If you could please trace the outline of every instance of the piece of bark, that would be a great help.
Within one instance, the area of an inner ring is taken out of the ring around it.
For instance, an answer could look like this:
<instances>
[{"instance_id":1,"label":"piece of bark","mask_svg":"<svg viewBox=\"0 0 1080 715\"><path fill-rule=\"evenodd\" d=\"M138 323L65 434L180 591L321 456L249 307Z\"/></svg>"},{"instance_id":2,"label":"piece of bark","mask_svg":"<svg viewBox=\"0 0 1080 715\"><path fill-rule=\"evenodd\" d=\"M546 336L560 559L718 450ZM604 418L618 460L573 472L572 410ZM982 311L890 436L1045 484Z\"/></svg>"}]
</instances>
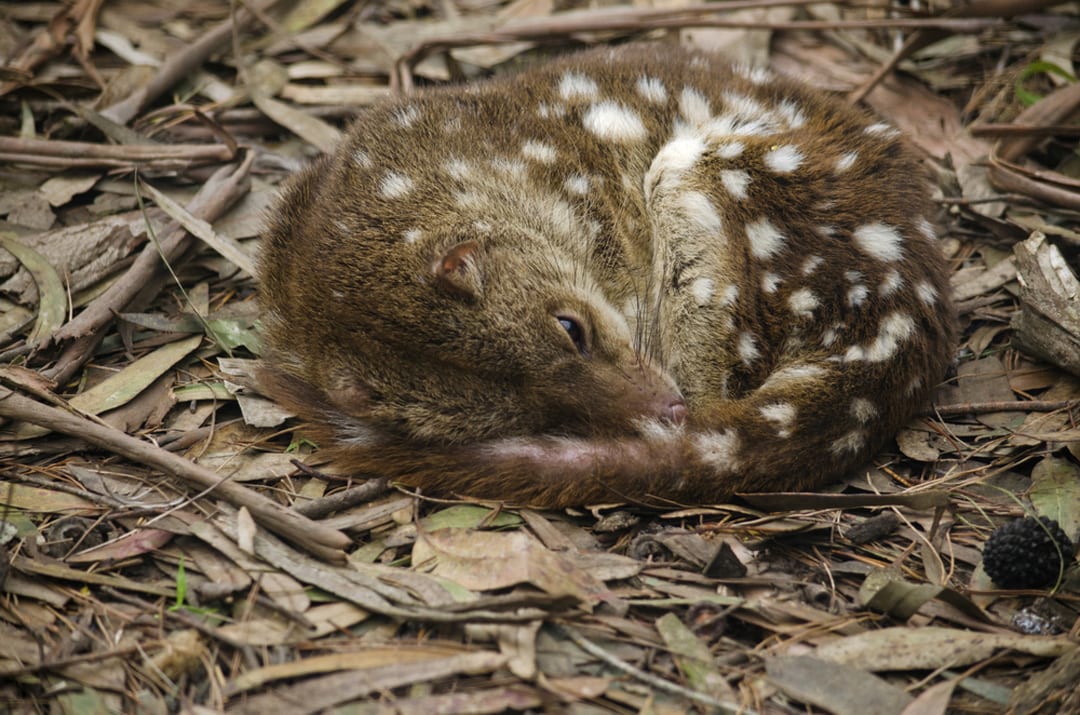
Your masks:
<instances>
[{"instance_id":1,"label":"piece of bark","mask_svg":"<svg viewBox=\"0 0 1080 715\"><path fill-rule=\"evenodd\" d=\"M1080 283L1055 245L1048 242L1044 234L1035 232L1025 241L1014 247L1018 272L1021 308L1011 321L1014 332L1013 341L1016 347L1080 377Z\"/></svg>"}]
</instances>

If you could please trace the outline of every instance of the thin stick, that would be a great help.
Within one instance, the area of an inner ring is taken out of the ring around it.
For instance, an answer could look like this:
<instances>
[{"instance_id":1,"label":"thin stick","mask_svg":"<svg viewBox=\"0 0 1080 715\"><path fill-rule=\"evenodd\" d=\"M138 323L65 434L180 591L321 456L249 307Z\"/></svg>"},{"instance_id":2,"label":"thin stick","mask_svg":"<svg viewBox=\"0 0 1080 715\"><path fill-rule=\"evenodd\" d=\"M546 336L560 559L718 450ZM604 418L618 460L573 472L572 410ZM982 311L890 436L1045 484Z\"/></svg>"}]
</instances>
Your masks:
<instances>
[{"instance_id":1,"label":"thin stick","mask_svg":"<svg viewBox=\"0 0 1080 715\"><path fill-rule=\"evenodd\" d=\"M993 19L943 18L907 18L860 20L767 22L713 17L709 15L743 8L800 5L808 2L784 0L768 0L761 2L727 2L676 9L624 9L572 12L550 17L512 20L490 30L431 38L421 42L397 59L391 81L392 88L406 92L412 89L412 69L428 55L434 51L464 46L494 44L527 40L550 40L552 36L563 36L585 32L638 31L695 27L790 30L811 30L907 28L912 29L942 28L957 32L976 32L1001 22Z\"/></svg>"},{"instance_id":2,"label":"thin stick","mask_svg":"<svg viewBox=\"0 0 1080 715\"><path fill-rule=\"evenodd\" d=\"M999 412L1051 412L1059 410L1067 410L1080 406L1080 400L1070 400L1053 401L1037 400L1001 401L974 403L963 403L947 405L936 405L920 412L919 416L954 416L972 414L981 414Z\"/></svg>"},{"instance_id":3,"label":"thin stick","mask_svg":"<svg viewBox=\"0 0 1080 715\"><path fill-rule=\"evenodd\" d=\"M159 469L197 488L210 491L236 507L246 507L261 525L325 560L344 563L345 556L342 550L352 542L341 532L322 525L247 488L186 459L106 425L99 424L79 415L40 403L0 385L0 416L39 425L54 431L73 436L142 464Z\"/></svg>"},{"instance_id":4,"label":"thin stick","mask_svg":"<svg viewBox=\"0 0 1080 715\"><path fill-rule=\"evenodd\" d=\"M727 712L745 715L758 715L754 710L723 702L711 696L687 688L671 682L640 669L612 655L571 628L552 623L551 627L574 642L578 647L607 664L657 689L681 696Z\"/></svg>"},{"instance_id":5,"label":"thin stick","mask_svg":"<svg viewBox=\"0 0 1080 715\"><path fill-rule=\"evenodd\" d=\"M389 489L389 481L384 477L370 480L359 486L343 490L327 496L294 505L293 509L307 517L315 519L320 518L370 500Z\"/></svg>"}]
</instances>

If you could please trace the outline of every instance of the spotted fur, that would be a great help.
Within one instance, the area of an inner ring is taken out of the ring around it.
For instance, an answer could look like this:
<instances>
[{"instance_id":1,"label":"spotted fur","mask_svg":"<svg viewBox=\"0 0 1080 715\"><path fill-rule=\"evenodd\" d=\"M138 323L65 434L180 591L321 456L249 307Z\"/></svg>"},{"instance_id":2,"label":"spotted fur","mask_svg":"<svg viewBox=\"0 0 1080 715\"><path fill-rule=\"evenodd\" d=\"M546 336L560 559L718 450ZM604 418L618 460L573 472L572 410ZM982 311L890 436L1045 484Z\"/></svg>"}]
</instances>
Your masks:
<instances>
[{"instance_id":1,"label":"spotted fur","mask_svg":"<svg viewBox=\"0 0 1080 715\"><path fill-rule=\"evenodd\" d=\"M954 319L922 174L895 129L804 87L756 69L729 69L714 59L670 48L594 50L509 77L459 88L428 90L369 109L356 121L338 152L315 162L287 186L271 220L261 261L267 352L263 377L270 393L322 427L322 439L345 467L362 474L390 476L430 493L459 494L545 506L626 500L656 504L718 502L738 491L809 489L863 465L927 398L953 355Z\"/></svg>"}]
</instances>

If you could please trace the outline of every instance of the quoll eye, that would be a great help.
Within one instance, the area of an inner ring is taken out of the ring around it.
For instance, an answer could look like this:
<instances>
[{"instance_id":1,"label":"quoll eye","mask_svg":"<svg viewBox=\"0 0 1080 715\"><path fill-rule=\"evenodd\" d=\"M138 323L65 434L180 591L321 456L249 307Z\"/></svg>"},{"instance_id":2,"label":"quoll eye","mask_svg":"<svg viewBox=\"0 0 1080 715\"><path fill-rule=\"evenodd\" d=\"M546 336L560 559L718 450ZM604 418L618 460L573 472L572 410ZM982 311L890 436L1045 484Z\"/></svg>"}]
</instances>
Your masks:
<instances>
[{"instance_id":1,"label":"quoll eye","mask_svg":"<svg viewBox=\"0 0 1080 715\"><path fill-rule=\"evenodd\" d=\"M575 318L564 316L556 316L560 325L565 331L580 354L584 356L588 356L588 348L586 342L585 333L579 321Z\"/></svg>"}]
</instances>

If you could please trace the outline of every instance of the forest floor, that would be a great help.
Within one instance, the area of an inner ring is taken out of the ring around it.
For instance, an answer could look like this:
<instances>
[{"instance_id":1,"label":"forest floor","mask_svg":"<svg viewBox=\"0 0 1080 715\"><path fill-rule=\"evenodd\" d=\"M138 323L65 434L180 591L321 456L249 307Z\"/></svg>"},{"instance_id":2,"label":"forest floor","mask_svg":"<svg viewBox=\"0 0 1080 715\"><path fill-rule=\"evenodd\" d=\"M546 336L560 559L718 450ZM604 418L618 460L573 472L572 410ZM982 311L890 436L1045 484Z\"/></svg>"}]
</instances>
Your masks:
<instances>
[{"instance_id":1,"label":"forest floor","mask_svg":"<svg viewBox=\"0 0 1080 715\"><path fill-rule=\"evenodd\" d=\"M583 4L550 0L415 0L227 3L223 0L0 1L0 659L0 712L25 713L287 713L706 712L859 714L1080 713L1080 585L1075 560L1050 587L999 589L982 570L982 549L994 528L1024 515L1051 516L1075 539L1080 532L1080 292L1075 275L1080 249L1076 6L1014 0L870 8L866 5L715 3L707 14L676 0ZM866 469L830 489L652 512L616 505L548 512L419 497L379 480L365 482L318 471L318 451L295 421L242 385L260 351L254 260L263 219L281 181L335 142L356 110L409 85L465 82L578 46L645 41L677 42L723 52L860 102L907 134L936 178L943 239L963 331L955 368L934 399Z\"/></svg>"}]
</instances>

